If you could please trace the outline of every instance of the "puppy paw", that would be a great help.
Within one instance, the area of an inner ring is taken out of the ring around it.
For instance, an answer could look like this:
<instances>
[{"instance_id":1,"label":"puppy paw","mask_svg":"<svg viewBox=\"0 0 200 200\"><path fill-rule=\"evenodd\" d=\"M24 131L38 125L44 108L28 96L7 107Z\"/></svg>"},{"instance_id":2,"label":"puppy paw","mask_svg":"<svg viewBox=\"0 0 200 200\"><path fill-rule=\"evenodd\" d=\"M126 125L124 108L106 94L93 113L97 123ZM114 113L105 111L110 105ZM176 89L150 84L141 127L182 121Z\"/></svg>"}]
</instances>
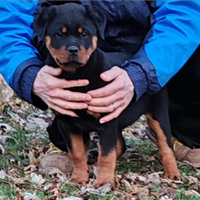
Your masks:
<instances>
[{"instance_id":1,"label":"puppy paw","mask_svg":"<svg viewBox=\"0 0 200 200\"><path fill-rule=\"evenodd\" d=\"M168 170L170 171L165 171L165 173L164 177L167 178L171 179L172 180L182 180L182 177L179 171L180 170Z\"/></svg>"},{"instance_id":2,"label":"puppy paw","mask_svg":"<svg viewBox=\"0 0 200 200\"><path fill-rule=\"evenodd\" d=\"M80 172L73 172L72 177L71 175L71 180L74 182L84 185L86 185L88 183L89 179L89 174L86 172L78 171Z\"/></svg>"},{"instance_id":3,"label":"puppy paw","mask_svg":"<svg viewBox=\"0 0 200 200\"><path fill-rule=\"evenodd\" d=\"M102 178L98 177L97 178L93 184L94 187L97 188L98 188L103 185L109 183L112 185L112 188L116 187L115 186L115 178L113 177L108 178L100 177Z\"/></svg>"}]
</instances>

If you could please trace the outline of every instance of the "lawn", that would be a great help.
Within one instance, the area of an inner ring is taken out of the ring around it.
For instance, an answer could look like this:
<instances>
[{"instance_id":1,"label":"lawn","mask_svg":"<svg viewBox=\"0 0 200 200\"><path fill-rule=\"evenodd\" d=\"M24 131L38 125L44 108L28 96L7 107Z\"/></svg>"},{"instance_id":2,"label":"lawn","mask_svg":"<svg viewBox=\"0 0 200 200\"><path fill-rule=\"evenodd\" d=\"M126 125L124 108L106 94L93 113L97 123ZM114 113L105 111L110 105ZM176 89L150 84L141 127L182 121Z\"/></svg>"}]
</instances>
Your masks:
<instances>
[{"instance_id":1,"label":"lawn","mask_svg":"<svg viewBox=\"0 0 200 200\"><path fill-rule=\"evenodd\" d=\"M148 138L145 133L146 123L144 115L133 125L124 129L123 134L125 138L127 146L127 150L123 156L117 161L116 178L116 187L113 191L108 183L97 190L92 187L92 182L95 177L95 167L91 166L91 177L90 181L86 187L81 185L76 184L70 181L70 175L65 175L54 169L45 174L40 174L38 170L38 164L42 156L48 149L49 141L46 131L46 127L52 119L53 115L50 110L44 111L39 110L15 97L12 101L0 106L0 200L83 200L81 199L94 200L100 199L107 200L147 200L151 199L170 200L195 200L200 199L200 171L188 163L177 163L183 177L182 181L174 181L163 178L163 168L160 162L157 148Z\"/></svg>"}]
</instances>

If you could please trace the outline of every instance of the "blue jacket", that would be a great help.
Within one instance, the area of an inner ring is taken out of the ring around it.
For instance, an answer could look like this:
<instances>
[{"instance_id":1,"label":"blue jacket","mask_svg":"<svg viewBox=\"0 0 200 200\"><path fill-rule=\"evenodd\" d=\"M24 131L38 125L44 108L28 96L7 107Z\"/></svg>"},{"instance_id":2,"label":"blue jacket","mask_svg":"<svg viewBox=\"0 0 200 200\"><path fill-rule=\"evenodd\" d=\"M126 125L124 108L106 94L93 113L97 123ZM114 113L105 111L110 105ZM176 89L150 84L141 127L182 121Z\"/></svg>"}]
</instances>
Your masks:
<instances>
[{"instance_id":1,"label":"blue jacket","mask_svg":"<svg viewBox=\"0 0 200 200\"><path fill-rule=\"evenodd\" d=\"M200 1L113 1L106 0L104 1L79 1L83 4L93 4L98 6L105 10L108 23L105 34L106 40L109 45L115 47L116 50L123 49L123 45L136 54L132 59L124 63L122 66L128 73L135 87L135 91L138 99L146 92L151 94L158 91L180 70L195 51L200 43L200 27L199 23L200 15ZM31 40L33 36L32 24L34 12L40 10L41 2L36 0L22 1L7 1L0 2L0 72L8 83L20 97L40 108L45 109L46 105L38 98L31 94L34 80L39 70L44 64L39 58L38 50L32 45ZM58 4L64 1L49 1L50 4Z\"/></svg>"}]
</instances>

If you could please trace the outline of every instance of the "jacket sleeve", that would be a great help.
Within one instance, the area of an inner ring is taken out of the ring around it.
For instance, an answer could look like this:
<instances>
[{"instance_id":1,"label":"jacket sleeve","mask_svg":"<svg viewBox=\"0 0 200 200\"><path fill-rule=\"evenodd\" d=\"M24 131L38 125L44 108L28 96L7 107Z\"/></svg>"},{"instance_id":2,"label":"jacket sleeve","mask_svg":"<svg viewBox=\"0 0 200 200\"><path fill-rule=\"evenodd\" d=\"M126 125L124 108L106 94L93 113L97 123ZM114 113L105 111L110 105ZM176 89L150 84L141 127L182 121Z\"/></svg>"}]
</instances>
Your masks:
<instances>
[{"instance_id":1,"label":"jacket sleeve","mask_svg":"<svg viewBox=\"0 0 200 200\"><path fill-rule=\"evenodd\" d=\"M200 1L157 1L155 2L157 9L151 16L151 29L148 33L144 41L144 44L136 54L132 60L125 62L122 66L128 73L135 87L136 97L138 99L146 92L152 94L158 91L180 70L195 51L200 43L200 27L199 23L200 15Z\"/></svg>"},{"instance_id":2,"label":"jacket sleeve","mask_svg":"<svg viewBox=\"0 0 200 200\"><path fill-rule=\"evenodd\" d=\"M12 89L16 92L18 96L27 101L41 108L46 108L46 105L38 98L36 102L33 102L32 93L32 88L34 80L38 72L44 64L37 57L38 52L36 48L35 49L31 43L31 40L33 36L33 31L31 27L33 22L33 15L38 5L38 1L34 0L28 1L1 1L0 6L0 47L1 51L0 58L0 72L3 76Z\"/></svg>"}]
</instances>

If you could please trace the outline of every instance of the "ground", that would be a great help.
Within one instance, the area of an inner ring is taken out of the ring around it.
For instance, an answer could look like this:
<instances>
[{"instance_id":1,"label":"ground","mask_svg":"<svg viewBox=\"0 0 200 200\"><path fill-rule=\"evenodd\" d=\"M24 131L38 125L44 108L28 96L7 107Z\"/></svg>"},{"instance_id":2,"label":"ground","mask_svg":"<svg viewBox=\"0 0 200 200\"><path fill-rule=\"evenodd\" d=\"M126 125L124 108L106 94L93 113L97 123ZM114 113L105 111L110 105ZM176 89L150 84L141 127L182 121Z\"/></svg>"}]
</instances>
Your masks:
<instances>
[{"instance_id":1,"label":"ground","mask_svg":"<svg viewBox=\"0 0 200 200\"><path fill-rule=\"evenodd\" d=\"M147 200L151 199L170 200L195 200L200 199L200 171L196 169L189 163L177 163L183 177L183 181L174 181L163 178L163 167L159 160L157 148L147 137L145 133L146 123L144 115L133 125L124 129L123 134L126 140L127 148L127 152L117 161L116 178L116 186L115 190L111 190L110 185L108 184L98 189L94 189L91 184L95 175L96 168L92 166L92 177L90 182L87 187L70 182L70 175L65 175L54 169L43 175L38 172L38 164L41 158L47 151L49 143L48 137L45 128L52 119L53 115L50 110L44 111L39 110L15 97L12 101L0 106L0 200L80 200L84 199L91 200L95 200L99 199L106 200Z\"/></svg>"}]
</instances>

